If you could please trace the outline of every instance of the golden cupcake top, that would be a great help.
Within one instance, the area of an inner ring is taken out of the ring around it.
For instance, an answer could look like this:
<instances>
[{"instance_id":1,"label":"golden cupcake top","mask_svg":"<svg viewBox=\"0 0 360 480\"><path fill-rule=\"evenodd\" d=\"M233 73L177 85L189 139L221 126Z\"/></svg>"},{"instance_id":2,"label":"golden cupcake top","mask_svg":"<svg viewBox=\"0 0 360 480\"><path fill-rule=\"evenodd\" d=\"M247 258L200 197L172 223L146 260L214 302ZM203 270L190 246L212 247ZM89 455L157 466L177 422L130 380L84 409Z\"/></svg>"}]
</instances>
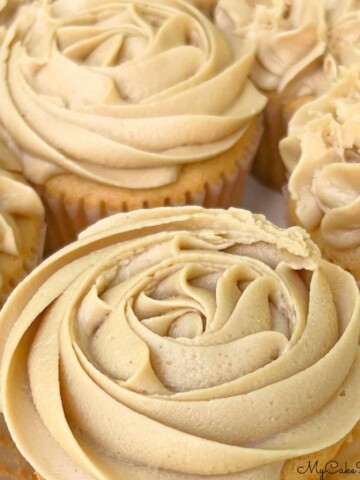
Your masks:
<instances>
[{"instance_id":1,"label":"golden cupcake top","mask_svg":"<svg viewBox=\"0 0 360 480\"><path fill-rule=\"evenodd\" d=\"M197 207L145 210L111 217L86 230L78 241L49 258L18 287L2 311L0 321L2 406L6 421L20 451L46 480L60 479L196 480L206 477L242 480L278 480L285 461L333 445L349 433L359 419L360 385L359 351L360 315L359 291L351 275L323 260L306 232L297 227L283 231L261 217L242 210L207 210Z\"/></svg>"},{"instance_id":2,"label":"golden cupcake top","mask_svg":"<svg viewBox=\"0 0 360 480\"><path fill-rule=\"evenodd\" d=\"M283 160L290 174L288 186L291 198L294 203L296 216L301 225L310 230L320 229L322 238L330 245L339 249L352 249L360 246L359 216L360 212L360 144L359 131L360 109L360 74L355 68L342 71L341 79L333 85L329 92L318 99L307 104L294 114L289 126L289 136L280 143Z\"/></svg>"},{"instance_id":3,"label":"golden cupcake top","mask_svg":"<svg viewBox=\"0 0 360 480\"><path fill-rule=\"evenodd\" d=\"M230 36L216 28L196 4L182 0L137 1L123 0L118 2L66 0L51 2L32 2L19 8L0 49L0 68L2 73L0 83L0 118L19 150L25 175L34 183L42 184L55 175L67 172L105 184L131 188L151 188L171 183L176 180L183 165L212 158L232 147L243 135L250 121L262 111L266 101L248 79L254 56L254 45Z\"/></svg>"},{"instance_id":4,"label":"golden cupcake top","mask_svg":"<svg viewBox=\"0 0 360 480\"><path fill-rule=\"evenodd\" d=\"M320 59L326 50L327 30L325 0L263 0L259 2L251 0L219 0L215 16L216 22L220 27L241 37L250 38L256 42L257 48L256 62L252 72L252 77L257 86L267 91L277 90L282 91L293 81L298 78L302 78L313 63Z\"/></svg>"}]
</instances>

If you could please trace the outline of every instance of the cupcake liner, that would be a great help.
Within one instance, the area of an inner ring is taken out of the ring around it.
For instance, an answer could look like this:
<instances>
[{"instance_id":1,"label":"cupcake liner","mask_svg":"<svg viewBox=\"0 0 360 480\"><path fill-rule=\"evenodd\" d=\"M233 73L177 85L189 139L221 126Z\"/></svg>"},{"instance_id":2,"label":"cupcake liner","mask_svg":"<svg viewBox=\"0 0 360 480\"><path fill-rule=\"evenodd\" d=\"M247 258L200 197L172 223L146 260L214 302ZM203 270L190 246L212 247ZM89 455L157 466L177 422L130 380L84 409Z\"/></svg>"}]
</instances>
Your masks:
<instances>
[{"instance_id":1,"label":"cupcake liner","mask_svg":"<svg viewBox=\"0 0 360 480\"><path fill-rule=\"evenodd\" d=\"M35 187L40 195L46 210L46 222L48 226L48 232L46 242L46 253L48 254L75 240L78 234L84 229L101 219L117 213L125 212L136 209L144 209L165 206L170 207L188 205L195 205L216 208L225 208L238 205L241 199L246 181L248 175L263 132L262 118L259 118L254 133L254 137L244 148L240 159L232 162L231 168L224 172L214 181L208 181L199 188L192 190L189 185L189 190L176 194L176 185L174 185L174 197L166 196L147 199L145 194L143 200L137 202L135 208L126 201L117 204L115 208L108 206L104 198L98 205L90 206L82 199L68 201L64 195L55 195L45 187L37 186Z\"/></svg>"},{"instance_id":2,"label":"cupcake liner","mask_svg":"<svg viewBox=\"0 0 360 480\"><path fill-rule=\"evenodd\" d=\"M46 216L49 227L49 234L47 240L47 251L54 251L66 244L76 239L78 233L87 227L95 223L99 220L117 213L126 212L130 210L125 203L115 210L108 208L104 205L94 208L86 208L82 200L75 205L66 204L62 198L54 198L45 191L41 195L46 211ZM193 192L189 191L181 198L174 199L166 198L159 206L167 206L171 207L187 205L195 205L209 207L224 207L237 204L241 197L240 191L241 185L245 183L245 176L249 173L240 167L239 171L232 174L224 176L218 183L212 184L207 183L202 192ZM145 200L138 208L153 208Z\"/></svg>"}]
</instances>

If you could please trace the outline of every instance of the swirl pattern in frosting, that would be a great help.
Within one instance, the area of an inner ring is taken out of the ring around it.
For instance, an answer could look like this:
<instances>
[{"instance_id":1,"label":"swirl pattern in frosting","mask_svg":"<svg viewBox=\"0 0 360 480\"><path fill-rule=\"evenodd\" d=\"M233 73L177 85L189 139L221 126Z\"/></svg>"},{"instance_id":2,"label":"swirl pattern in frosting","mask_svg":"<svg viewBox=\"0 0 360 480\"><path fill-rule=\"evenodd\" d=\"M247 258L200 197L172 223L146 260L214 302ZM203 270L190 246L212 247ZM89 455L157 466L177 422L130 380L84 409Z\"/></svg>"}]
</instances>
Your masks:
<instances>
[{"instance_id":1,"label":"swirl pattern in frosting","mask_svg":"<svg viewBox=\"0 0 360 480\"><path fill-rule=\"evenodd\" d=\"M191 3L183 0L139 0L103 1L58 0L54 2L33 2L20 8L0 50L0 118L18 146L25 174L33 183L44 184L50 177L66 172L109 185L132 188L149 188L169 184L176 180L183 165L212 158L226 151L240 140L250 121L262 111L266 100L247 79L253 63L254 51L253 45L227 35L216 28L201 10Z\"/></svg>"},{"instance_id":2,"label":"swirl pattern in frosting","mask_svg":"<svg viewBox=\"0 0 360 480\"><path fill-rule=\"evenodd\" d=\"M288 186L291 198L294 203L296 216L301 225L311 231L320 228L322 238L333 247L340 249L353 249L360 246L360 140L359 136L360 114L360 72L355 68L343 70L340 79L327 94L301 108L294 116L290 123L288 136L280 145L285 164L290 174L290 178Z\"/></svg>"},{"instance_id":3,"label":"swirl pattern in frosting","mask_svg":"<svg viewBox=\"0 0 360 480\"><path fill-rule=\"evenodd\" d=\"M327 28L326 35L324 39L326 46L323 53L307 72L302 76L296 79L288 85L284 93L289 98L309 96L317 97L326 93L329 91L333 83L341 77L339 70L343 67L349 68L360 67L360 4L359 0L325 0L325 17Z\"/></svg>"},{"instance_id":4,"label":"swirl pattern in frosting","mask_svg":"<svg viewBox=\"0 0 360 480\"><path fill-rule=\"evenodd\" d=\"M350 67L356 65L360 66L360 0L344 0L341 2L335 2L332 6L330 1L328 18L329 20L329 50L340 65Z\"/></svg>"},{"instance_id":5,"label":"swirl pattern in frosting","mask_svg":"<svg viewBox=\"0 0 360 480\"><path fill-rule=\"evenodd\" d=\"M325 1L301 0L264 0L257 2L250 0L219 0L215 16L216 22L219 26L240 36L254 39L257 44L257 61L253 69L252 77L257 86L267 91L276 90L282 91L293 81L300 76L303 76L310 66L323 55L326 49L327 31Z\"/></svg>"},{"instance_id":6,"label":"swirl pattern in frosting","mask_svg":"<svg viewBox=\"0 0 360 480\"><path fill-rule=\"evenodd\" d=\"M348 434L359 420L360 388L359 348L360 318L359 292L351 275L321 259L319 251L306 232L296 227L283 231L256 214L241 210L207 210L197 207L137 211L103 220L81 235L81 239L45 261L15 290L1 315L0 338L7 339L1 353L2 405L6 421L19 449L41 475L48 480L87 479L198 480L207 478L233 480L279 480L285 461L333 445Z\"/></svg>"}]
</instances>

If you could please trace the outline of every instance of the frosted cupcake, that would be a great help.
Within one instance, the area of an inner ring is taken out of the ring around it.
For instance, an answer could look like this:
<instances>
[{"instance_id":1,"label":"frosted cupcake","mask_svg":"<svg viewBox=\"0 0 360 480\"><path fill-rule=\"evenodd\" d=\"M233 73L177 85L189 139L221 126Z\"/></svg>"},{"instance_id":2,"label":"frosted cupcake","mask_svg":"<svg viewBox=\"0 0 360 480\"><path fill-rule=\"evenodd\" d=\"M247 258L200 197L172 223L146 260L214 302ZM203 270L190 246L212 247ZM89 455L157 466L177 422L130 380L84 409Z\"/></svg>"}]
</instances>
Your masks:
<instances>
[{"instance_id":1,"label":"frosted cupcake","mask_svg":"<svg viewBox=\"0 0 360 480\"><path fill-rule=\"evenodd\" d=\"M313 100L328 92L334 82L338 80L339 74L339 68L360 68L360 4L359 0L343 0L340 2L332 0L326 0L326 19L328 27L327 32L326 49L322 57L322 61L317 63L315 67L304 77L290 85L286 93L288 99L285 111L285 117L288 118L307 100Z\"/></svg>"},{"instance_id":2,"label":"frosted cupcake","mask_svg":"<svg viewBox=\"0 0 360 480\"><path fill-rule=\"evenodd\" d=\"M279 189L285 181L284 169L278 149L278 142L285 136L289 114L288 105L294 101L293 84L304 87L304 83L311 72L322 69L323 59L327 49L328 29L326 18L326 1L302 0L264 0L257 2L250 0L235 1L231 0L220 0L215 11L215 23L223 29L242 38L252 38L257 44L256 60L252 72L252 78L255 83L267 96L269 100L265 113L265 133L256 160L254 171L263 182ZM296 88L296 102L304 103L307 99L310 92Z\"/></svg>"},{"instance_id":3,"label":"frosted cupcake","mask_svg":"<svg viewBox=\"0 0 360 480\"><path fill-rule=\"evenodd\" d=\"M36 193L28 184L19 172L19 166L15 158L2 142L0 137L0 309L13 288L38 264L42 256L45 235L44 210L40 199Z\"/></svg>"},{"instance_id":4,"label":"frosted cupcake","mask_svg":"<svg viewBox=\"0 0 360 480\"><path fill-rule=\"evenodd\" d=\"M360 227L359 223L360 207L360 157L359 153L360 143L359 135L360 117L360 72L356 69L343 71L340 79L327 94L304 106L294 115L289 127L289 136L280 144L283 158L290 175L288 187L290 198L290 210L294 222L306 228L320 247L326 257L350 271L360 280Z\"/></svg>"},{"instance_id":5,"label":"frosted cupcake","mask_svg":"<svg viewBox=\"0 0 360 480\"><path fill-rule=\"evenodd\" d=\"M267 102L248 79L254 61L254 49L252 45L222 32L216 28L201 10L189 2L180 0L138 1L123 0L118 2L60 0L47 4L33 2L18 9L18 14L0 49L0 65L2 73L0 84L0 116L15 145L26 176L38 188L46 205L52 246L71 241L82 228L111 213L146 207L192 203L210 206L226 206L239 200L245 179L262 133L260 114Z\"/></svg>"},{"instance_id":6,"label":"frosted cupcake","mask_svg":"<svg viewBox=\"0 0 360 480\"><path fill-rule=\"evenodd\" d=\"M0 335L7 340L1 352L1 384L2 406L9 429L22 453L43 479L203 480L207 478L230 480L308 480L313 477L299 473L309 461L318 461L320 466L333 457L351 436L360 416L360 296L352 275L321 259L318 248L298 226L282 231L261 217L242 210L207 210L197 207L158 209L121 214L102 221L84 232L79 240L48 259L16 289L0 316Z\"/></svg>"},{"instance_id":7,"label":"frosted cupcake","mask_svg":"<svg viewBox=\"0 0 360 480\"><path fill-rule=\"evenodd\" d=\"M0 140L0 309L11 291L38 263L41 257L45 235L44 216L44 210L38 195L24 180L19 171L19 166L15 158ZM31 480L33 471L17 450L9 435L2 415L0 415L0 478L12 480ZM4 341L3 337L0 342Z\"/></svg>"}]
</instances>

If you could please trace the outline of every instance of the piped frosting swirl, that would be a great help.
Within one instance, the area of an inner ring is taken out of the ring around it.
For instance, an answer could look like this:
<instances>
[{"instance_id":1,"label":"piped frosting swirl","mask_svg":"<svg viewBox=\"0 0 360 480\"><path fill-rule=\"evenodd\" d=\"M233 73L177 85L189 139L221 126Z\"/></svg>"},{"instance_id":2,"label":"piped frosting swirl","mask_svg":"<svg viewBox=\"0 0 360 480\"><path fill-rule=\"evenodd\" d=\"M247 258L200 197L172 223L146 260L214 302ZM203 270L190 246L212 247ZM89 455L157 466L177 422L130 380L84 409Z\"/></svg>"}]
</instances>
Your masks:
<instances>
[{"instance_id":1,"label":"piped frosting swirl","mask_svg":"<svg viewBox=\"0 0 360 480\"><path fill-rule=\"evenodd\" d=\"M17 144L25 175L34 183L44 184L50 177L66 172L109 185L133 188L151 188L175 182L183 165L212 158L232 147L242 136L250 121L262 111L266 101L248 79L254 56L253 45L230 36L217 29L199 8L184 0L102 1L58 0L49 4L33 2L20 8L0 49L0 119Z\"/></svg>"},{"instance_id":2,"label":"piped frosting swirl","mask_svg":"<svg viewBox=\"0 0 360 480\"><path fill-rule=\"evenodd\" d=\"M360 389L360 361L358 339L360 331L359 293L352 276L320 258L319 250L299 227L281 230L257 215L234 209L226 211L189 207L135 212L115 216L90 227L78 241L47 260L18 287L3 310L0 325L0 338L7 339L1 361L2 399L6 422L20 450L39 473L49 480L73 479L186 480L194 479L279 480L284 461L333 445L350 432L359 419Z\"/></svg>"},{"instance_id":3,"label":"piped frosting swirl","mask_svg":"<svg viewBox=\"0 0 360 480\"><path fill-rule=\"evenodd\" d=\"M356 68L342 71L340 80L332 87L328 93L304 106L296 113L290 123L288 136L280 145L283 158L290 175L288 188L295 207L296 216L302 226L311 231L319 228L323 239L332 246L339 249L352 249L360 246L360 139L359 135L360 113L360 75Z\"/></svg>"},{"instance_id":4,"label":"piped frosting swirl","mask_svg":"<svg viewBox=\"0 0 360 480\"><path fill-rule=\"evenodd\" d=\"M320 59L326 50L327 30L325 2L309 0L264 0L257 2L250 0L219 0L215 15L216 22L220 27L241 37L253 39L257 45L256 63L253 69L252 77L257 86L267 91L276 90L282 91L294 80L305 73L313 63Z\"/></svg>"}]
</instances>

